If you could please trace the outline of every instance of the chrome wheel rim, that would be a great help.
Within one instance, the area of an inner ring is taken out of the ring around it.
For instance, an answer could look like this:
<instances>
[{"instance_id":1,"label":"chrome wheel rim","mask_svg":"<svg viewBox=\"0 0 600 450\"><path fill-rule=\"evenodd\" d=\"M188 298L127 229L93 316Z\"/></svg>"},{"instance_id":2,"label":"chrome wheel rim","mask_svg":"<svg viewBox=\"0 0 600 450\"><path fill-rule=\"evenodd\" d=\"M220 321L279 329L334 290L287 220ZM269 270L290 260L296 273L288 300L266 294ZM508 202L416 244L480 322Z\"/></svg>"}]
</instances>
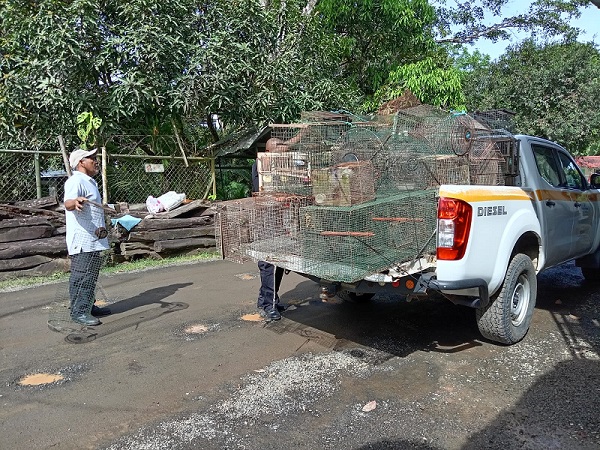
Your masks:
<instances>
[{"instance_id":1,"label":"chrome wheel rim","mask_svg":"<svg viewBox=\"0 0 600 450\"><path fill-rule=\"evenodd\" d=\"M519 276L518 281L513 291L510 307L511 307L511 321L514 326L518 326L522 324L527 315L528 306L530 301L530 296L529 281L526 276L522 274Z\"/></svg>"}]
</instances>

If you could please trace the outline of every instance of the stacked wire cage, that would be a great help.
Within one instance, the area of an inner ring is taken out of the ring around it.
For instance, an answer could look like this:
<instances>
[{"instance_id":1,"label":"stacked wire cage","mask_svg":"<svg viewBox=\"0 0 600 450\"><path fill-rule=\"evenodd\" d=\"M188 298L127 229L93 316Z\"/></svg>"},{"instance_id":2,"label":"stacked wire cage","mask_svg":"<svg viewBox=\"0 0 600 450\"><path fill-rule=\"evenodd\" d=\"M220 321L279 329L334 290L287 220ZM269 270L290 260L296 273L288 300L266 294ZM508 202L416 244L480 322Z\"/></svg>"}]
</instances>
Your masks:
<instances>
[{"instance_id":1,"label":"stacked wire cage","mask_svg":"<svg viewBox=\"0 0 600 450\"><path fill-rule=\"evenodd\" d=\"M438 189L442 184L485 185L511 184L515 174L515 139L505 130L494 130L486 122L465 114L450 114L421 105L403 110L392 116L361 117L326 113L306 113L302 123L273 126L269 151L258 156L260 191L254 198L227 202L220 206L222 255L229 260L265 260L288 269L327 280L353 282L399 264L435 254Z\"/></svg>"}]
</instances>

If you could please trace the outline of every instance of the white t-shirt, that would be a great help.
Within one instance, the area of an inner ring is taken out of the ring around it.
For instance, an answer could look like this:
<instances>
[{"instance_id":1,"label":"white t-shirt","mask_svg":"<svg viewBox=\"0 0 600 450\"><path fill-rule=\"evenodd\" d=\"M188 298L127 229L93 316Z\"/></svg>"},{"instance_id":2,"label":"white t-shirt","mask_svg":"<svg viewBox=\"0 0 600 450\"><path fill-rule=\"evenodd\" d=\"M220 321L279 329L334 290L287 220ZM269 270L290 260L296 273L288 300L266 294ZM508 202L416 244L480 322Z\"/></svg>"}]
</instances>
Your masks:
<instances>
[{"instance_id":1,"label":"white t-shirt","mask_svg":"<svg viewBox=\"0 0 600 450\"><path fill-rule=\"evenodd\" d=\"M99 239L95 233L98 228L106 226L105 222L103 209L87 202L83 204L83 210L79 211L75 210L71 211L65 210L66 222L66 241L69 255L77 254L83 252L99 251L109 249L108 238ZM84 197L101 205L102 200L95 180L87 175L79 171L74 171L72 176L65 183L64 190L65 188L64 200L74 199L78 197Z\"/></svg>"}]
</instances>

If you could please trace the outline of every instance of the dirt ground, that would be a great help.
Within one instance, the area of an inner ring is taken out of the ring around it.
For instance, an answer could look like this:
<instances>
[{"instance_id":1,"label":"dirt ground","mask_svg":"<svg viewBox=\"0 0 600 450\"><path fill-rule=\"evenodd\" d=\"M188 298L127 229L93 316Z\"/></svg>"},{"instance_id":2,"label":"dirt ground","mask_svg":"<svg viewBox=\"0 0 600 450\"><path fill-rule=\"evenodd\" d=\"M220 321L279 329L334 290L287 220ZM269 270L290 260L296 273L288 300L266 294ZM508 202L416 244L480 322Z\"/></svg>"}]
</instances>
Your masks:
<instances>
[{"instance_id":1,"label":"dirt ground","mask_svg":"<svg viewBox=\"0 0 600 450\"><path fill-rule=\"evenodd\" d=\"M0 443L6 449L402 449L600 449L600 294L597 286L586 284L575 266L567 265L540 274L538 300L531 330L522 342L508 347L485 341L476 329L474 311L440 299L407 303L398 297L376 297L365 305L320 300L318 285L293 273L283 277L281 301L290 305L281 321L266 324L256 316L257 266L214 261L100 278L102 290L114 313L97 328L53 331L47 325L65 291L64 283L0 293Z\"/></svg>"}]
</instances>

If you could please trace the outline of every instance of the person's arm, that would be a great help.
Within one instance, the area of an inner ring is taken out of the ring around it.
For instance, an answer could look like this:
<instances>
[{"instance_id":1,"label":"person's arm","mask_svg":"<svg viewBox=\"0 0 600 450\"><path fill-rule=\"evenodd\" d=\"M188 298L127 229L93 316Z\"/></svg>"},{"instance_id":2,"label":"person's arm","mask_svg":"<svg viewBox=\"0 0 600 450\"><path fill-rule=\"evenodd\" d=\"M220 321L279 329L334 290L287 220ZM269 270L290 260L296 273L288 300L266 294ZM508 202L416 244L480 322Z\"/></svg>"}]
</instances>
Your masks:
<instances>
[{"instance_id":1,"label":"person's arm","mask_svg":"<svg viewBox=\"0 0 600 450\"><path fill-rule=\"evenodd\" d=\"M69 199L65 200L64 204L66 210L71 211L75 210L80 211L83 209L83 205L87 200L87 198L79 196L73 199Z\"/></svg>"}]
</instances>

